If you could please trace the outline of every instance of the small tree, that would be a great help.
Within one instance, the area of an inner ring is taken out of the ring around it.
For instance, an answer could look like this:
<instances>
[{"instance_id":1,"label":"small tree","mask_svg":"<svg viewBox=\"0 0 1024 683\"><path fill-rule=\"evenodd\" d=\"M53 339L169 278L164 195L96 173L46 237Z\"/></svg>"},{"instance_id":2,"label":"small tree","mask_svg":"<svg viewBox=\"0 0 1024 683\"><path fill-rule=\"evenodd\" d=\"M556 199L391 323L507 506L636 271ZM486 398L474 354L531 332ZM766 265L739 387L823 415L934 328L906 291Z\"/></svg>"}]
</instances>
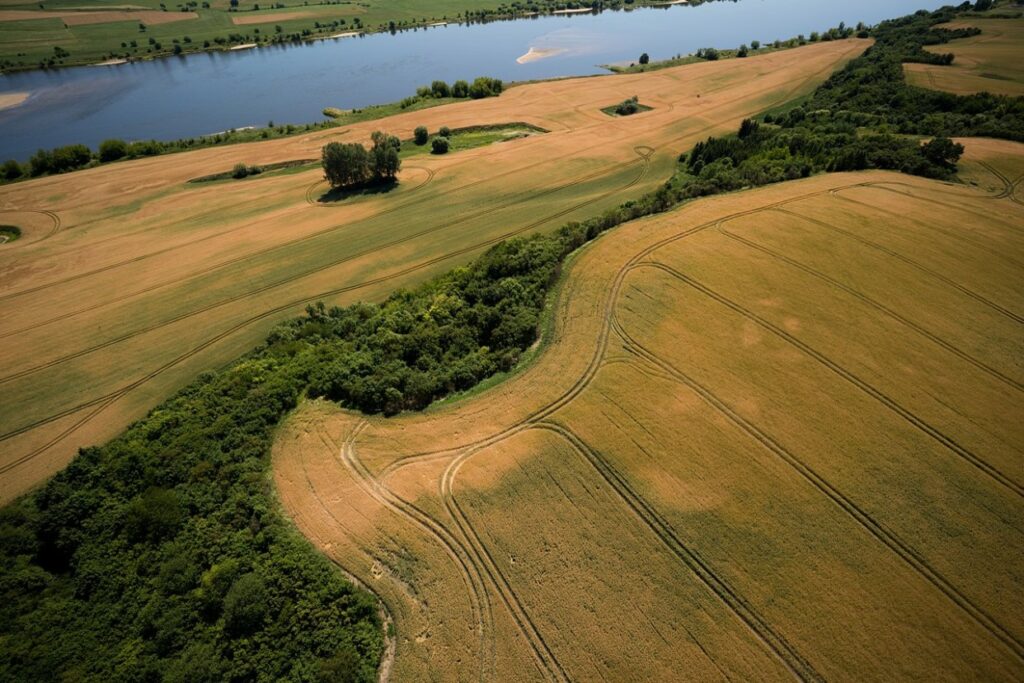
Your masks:
<instances>
[{"instance_id":1,"label":"small tree","mask_svg":"<svg viewBox=\"0 0 1024 683\"><path fill-rule=\"evenodd\" d=\"M378 180L392 180L397 176L401 163L398 151L401 146L401 141L395 136L376 130L372 135L373 145L369 153L372 174Z\"/></svg>"},{"instance_id":2,"label":"small tree","mask_svg":"<svg viewBox=\"0 0 1024 683\"><path fill-rule=\"evenodd\" d=\"M128 152L128 146L123 140L117 139L109 139L102 142L99 147L99 157L101 161L108 162L116 160L127 156Z\"/></svg>"},{"instance_id":3,"label":"small tree","mask_svg":"<svg viewBox=\"0 0 1024 683\"><path fill-rule=\"evenodd\" d=\"M449 150L449 140L444 137L435 137L432 141L431 145L432 149L431 150L433 154L446 154Z\"/></svg>"},{"instance_id":4,"label":"small tree","mask_svg":"<svg viewBox=\"0 0 1024 683\"><path fill-rule=\"evenodd\" d=\"M439 130L439 136L446 138L451 138L451 129L447 126L442 126Z\"/></svg>"},{"instance_id":5,"label":"small tree","mask_svg":"<svg viewBox=\"0 0 1024 683\"><path fill-rule=\"evenodd\" d=\"M10 159L5 162L0 170L0 175L6 180L13 180L21 177L24 173L21 165L16 160Z\"/></svg>"},{"instance_id":6,"label":"small tree","mask_svg":"<svg viewBox=\"0 0 1024 683\"><path fill-rule=\"evenodd\" d=\"M232 172L232 177L236 179L241 179L247 177L249 174L249 170L246 164L240 162L235 165Z\"/></svg>"},{"instance_id":7,"label":"small tree","mask_svg":"<svg viewBox=\"0 0 1024 683\"><path fill-rule=\"evenodd\" d=\"M937 137L932 140L921 147L921 153L929 162L950 170L955 169L956 165L964 151L963 145L953 142L949 137Z\"/></svg>"},{"instance_id":8,"label":"small tree","mask_svg":"<svg viewBox=\"0 0 1024 683\"><path fill-rule=\"evenodd\" d=\"M467 81L463 80L458 80L452 85L451 92L452 97L459 98L465 98L469 96L469 85Z\"/></svg>"},{"instance_id":9,"label":"small tree","mask_svg":"<svg viewBox=\"0 0 1024 683\"><path fill-rule=\"evenodd\" d=\"M761 45L761 43L757 40L755 40L751 42L751 49L755 50L755 51L759 49Z\"/></svg>"},{"instance_id":10,"label":"small tree","mask_svg":"<svg viewBox=\"0 0 1024 683\"><path fill-rule=\"evenodd\" d=\"M641 54L639 58L639 63L642 65L647 65L649 62L649 56L647 52Z\"/></svg>"},{"instance_id":11,"label":"small tree","mask_svg":"<svg viewBox=\"0 0 1024 683\"><path fill-rule=\"evenodd\" d=\"M434 98L445 98L450 96L450 90L448 84L442 80L434 80L431 85L431 93Z\"/></svg>"},{"instance_id":12,"label":"small tree","mask_svg":"<svg viewBox=\"0 0 1024 683\"><path fill-rule=\"evenodd\" d=\"M417 126L414 131L414 140L415 144L420 145L424 145L428 142L429 136L428 129L424 126Z\"/></svg>"},{"instance_id":13,"label":"small tree","mask_svg":"<svg viewBox=\"0 0 1024 683\"><path fill-rule=\"evenodd\" d=\"M737 53L737 57L744 58L748 56L748 49L745 44L741 45Z\"/></svg>"}]
</instances>

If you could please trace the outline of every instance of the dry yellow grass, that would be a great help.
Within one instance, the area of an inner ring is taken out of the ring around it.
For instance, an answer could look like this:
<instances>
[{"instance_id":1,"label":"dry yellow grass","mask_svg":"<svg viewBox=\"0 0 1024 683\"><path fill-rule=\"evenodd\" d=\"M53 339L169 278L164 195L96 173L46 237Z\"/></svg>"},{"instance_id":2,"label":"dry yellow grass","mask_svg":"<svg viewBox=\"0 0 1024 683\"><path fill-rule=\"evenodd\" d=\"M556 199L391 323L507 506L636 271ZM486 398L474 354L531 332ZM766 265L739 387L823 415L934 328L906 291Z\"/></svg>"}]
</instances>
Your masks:
<instances>
[{"instance_id":1,"label":"dry yellow grass","mask_svg":"<svg viewBox=\"0 0 1024 683\"><path fill-rule=\"evenodd\" d=\"M1024 674L1024 564L1024 421L1024 234L1024 206L966 186L877 172L825 176L696 202L673 212L621 226L574 256L557 298L546 346L531 367L475 397L413 415L363 419L323 403L304 404L283 428L274 453L274 475L283 504L309 538L380 595L397 621L396 680L773 680L1019 680ZM1024 145L1001 144L1001 166L1024 170ZM980 158L994 159L993 144L982 141Z\"/></svg>"},{"instance_id":2,"label":"dry yellow grass","mask_svg":"<svg viewBox=\"0 0 1024 683\"><path fill-rule=\"evenodd\" d=\"M0 250L3 359L0 363L0 500L6 500L56 472L80 447L109 438L201 371L229 361L264 338L270 326L319 298L334 304L378 298L463 262L510 235L554 228L569 220L585 218L658 186L671 171L677 154L708 135L735 131L741 119L814 89L831 71L866 48L865 41L838 41L744 60L702 64L644 74L568 80L516 87L498 98L465 102L303 136L140 160L0 187L0 218L23 228L23 238ZM331 140L366 141L378 127L408 139L417 125L455 127L523 120L552 132L441 157L419 156L404 166L399 187L390 193L325 206L315 200L325 189L319 170L263 176L243 181L187 184L188 179L230 170L235 163L262 164L318 157L321 146ZM600 109L635 94L655 109L630 118L610 119Z\"/></svg>"},{"instance_id":3,"label":"dry yellow grass","mask_svg":"<svg viewBox=\"0 0 1024 683\"><path fill-rule=\"evenodd\" d=\"M978 27L983 31L980 35L946 44L927 48L936 53L952 53L957 57L951 66L941 66L921 64L905 64L904 68L909 84L962 95L986 91L995 94L1014 96L1024 96L1024 19L1000 19L972 18L943 25L950 28Z\"/></svg>"}]
</instances>

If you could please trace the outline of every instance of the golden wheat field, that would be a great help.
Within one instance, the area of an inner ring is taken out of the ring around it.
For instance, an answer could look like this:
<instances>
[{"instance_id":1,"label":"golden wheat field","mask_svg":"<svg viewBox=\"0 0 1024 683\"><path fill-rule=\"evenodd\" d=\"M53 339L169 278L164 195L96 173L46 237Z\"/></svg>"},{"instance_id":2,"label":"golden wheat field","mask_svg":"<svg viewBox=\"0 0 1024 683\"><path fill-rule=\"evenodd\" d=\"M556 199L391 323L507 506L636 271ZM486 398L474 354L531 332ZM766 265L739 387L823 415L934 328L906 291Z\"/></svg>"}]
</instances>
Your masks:
<instances>
[{"instance_id":1,"label":"golden wheat field","mask_svg":"<svg viewBox=\"0 0 1024 683\"><path fill-rule=\"evenodd\" d=\"M1024 678L1024 339L1024 210L1016 189L1024 175L1024 145L969 140L964 167L976 188L880 172L823 176L694 202L674 211L620 226L574 255L562 279L540 351L528 368L475 396L396 418L364 418L321 402L306 402L281 428L274 449L274 476L283 505L306 536L381 599L398 628L387 670L397 680L973 680L1012 681Z\"/></svg>"},{"instance_id":2,"label":"golden wheat field","mask_svg":"<svg viewBox=\"0 0 1024 683\"><path fill-rule=\"evenodd\" d=\"M941 28L957 28L976 27L983 31L980 35L929 48L931 52L955 54L955 60L952 65L944 66L921 64L905 64L904 68L909 84L961 95L983 92L1012 96L1024 96L1024 66L1020 59L1020 45L1024 43L1024 19L969 18L947 24Z\"/></svg>"},{"instance_id":3,"label":"golden wheat field","mask_svg":"<svg viewBox=\"0 0 1024 683\"><path fill-rule=\"evenodd\" d=\"M637 75L574 79L515 87L498 98L460 103L291 138L190 152L116 164L0 187L0 221L21 227L24 236L0 250L3 361L0 373L0 500L8 500L59 470L81 446L106 440L203 370L223 365L258 343L275 323L295 315L309 302L343 303L377 298L451 268L506 237L552 228L590 216L655 187L669 175L678 154L706 136L734 131L742 119L809 92L839 66L865 49L867 41L839 41L730 62L701 64ZM438 157L426 155L407 160L394 191L332 203L319 201L326 189L319 168L269 174L245 181L189 183L190 179L231 170L236 163L267 165L291 160L318 159L321 147L332 140L363 141L377 128L409 139L415 126L471 126L517 121L545 128L549 133ZM600 110L635 94L653 110L627 119L609 117Z\"/></svg>"}]
</instances>

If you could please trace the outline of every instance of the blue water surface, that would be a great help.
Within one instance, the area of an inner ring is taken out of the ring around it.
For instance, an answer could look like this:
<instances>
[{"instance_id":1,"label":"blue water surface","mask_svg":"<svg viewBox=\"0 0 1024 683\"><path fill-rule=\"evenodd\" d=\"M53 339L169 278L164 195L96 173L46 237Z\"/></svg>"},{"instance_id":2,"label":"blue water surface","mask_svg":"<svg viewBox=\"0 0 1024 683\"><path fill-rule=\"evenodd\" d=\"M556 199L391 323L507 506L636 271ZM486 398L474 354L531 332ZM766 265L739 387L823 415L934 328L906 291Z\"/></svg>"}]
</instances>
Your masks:
<instances>
[{"instance_id":1,"label":"blue water surface","mask_svg":"<svg viewBox=\"0 0 1024 683\"><path fill-rule=\"evenodd\" d=\"M602 73L599 65L635 61L643 51L656 60L710 46L728 49L757 39L764 43L862 21L869 24L946 4L937 0L859 0L845 3L816 0L742 0L586 14L561 15L469 25L453 24L397 33L330 39L294 45L171 57L147 62L17 73L0 76L0 92L30 92L29 100L17 107L0 112L0 157L24 160L37 149L82 142L94 148L104 139L178 139L273 121L303 123L321 120L323 107L351 108L399 100L435 79L451 81L485 75L513 81ZM555 50L555 56L525 63L516 62L531 48Z\"/></svg>"}]
</instances>

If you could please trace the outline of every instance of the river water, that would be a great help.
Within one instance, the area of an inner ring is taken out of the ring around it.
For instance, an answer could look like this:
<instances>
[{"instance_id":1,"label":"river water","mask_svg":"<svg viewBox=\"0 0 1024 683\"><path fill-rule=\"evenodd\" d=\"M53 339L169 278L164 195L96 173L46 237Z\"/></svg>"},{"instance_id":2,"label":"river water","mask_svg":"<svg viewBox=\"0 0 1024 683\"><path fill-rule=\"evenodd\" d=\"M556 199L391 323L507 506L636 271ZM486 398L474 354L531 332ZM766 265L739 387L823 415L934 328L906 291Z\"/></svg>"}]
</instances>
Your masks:
<instances>
[{"instance_id":1,"label":"river water","mask_svg":"<svg viewBox=\"0 0 1024 683\"><path fill-rule=\"evenodd\" d=\"M303 44L182 56L129 64L16 73L0 76L0 93L30 92L24 104L0 112L0 159L25 159L37 149L82 142L94 148L105 138L142 139L176 139L269 122L306 123L322 119L323 107L351 108L399 100L435 79L454 80L486 75L513 81L602 73L601 64L635 61L645 51L654 60L689 53L701 47L733 48L756 39L763 43L861 21L869 24L946 4L940 0L859 0L850 3L821 0L743 0L587 14L560 15L469 25L452 24L405 32L330 39ZM552 56L523 63L516 62L532 48L549 51Z\"/></svg>"}]
</instances>

